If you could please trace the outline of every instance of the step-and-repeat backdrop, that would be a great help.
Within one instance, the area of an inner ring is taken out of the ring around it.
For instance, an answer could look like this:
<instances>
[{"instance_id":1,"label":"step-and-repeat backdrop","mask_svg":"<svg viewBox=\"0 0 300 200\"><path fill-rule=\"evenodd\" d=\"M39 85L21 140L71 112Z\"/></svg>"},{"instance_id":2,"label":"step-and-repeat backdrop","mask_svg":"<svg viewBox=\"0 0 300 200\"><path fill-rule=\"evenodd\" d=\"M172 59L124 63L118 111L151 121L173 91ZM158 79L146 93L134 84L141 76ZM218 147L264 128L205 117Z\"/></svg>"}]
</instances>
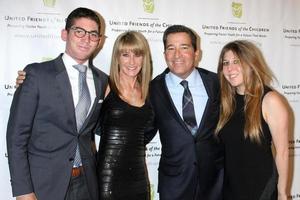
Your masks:
<instances>
[{"instance_id":1,"label":"step-and-repeat backdrop","mask_svg":"<svg viewBox=\"0 0 300 200\"><path fill-rule=\"evenodd\" d=\"M60 53L64 51L65 44L60 37L60 32L64 27L66 16L77 7L89 7L99 12L105 21L105 42L101 51L94 60L94 64L102 70L108 73L113 43L118 34L128 30L135 30L144 34L148 40L152 51L154 77L166 68L163 55L162 33L171 24L184 24L195 30L201 36L201 47L203 51L202 59L199 66L216 72L219 52L223 45L229 41L237 39L250 39L259 45L278 80L274 85L287 99L293 111L294 119L294 130L289 139L291 170L291 186L290 199L300 200L300 129L299 125L300 103L300 0L253 0L249 1L243 0L209 0L190 0L186 1L176 0L132 0L128 1L110 0L88 0L84 1L50 0L0 0L0 9L0 114L0 195L1 199L12 199L7 160L5 135L10 105L15 89L15 80L18 69L22 69L27 64L33 62L40 62L54 58ZM147 163L152 191L152 199L158 200L157 187L157 168L160 156L160 144L158 136L147 147Z\"/></svg>"}]
</instances>

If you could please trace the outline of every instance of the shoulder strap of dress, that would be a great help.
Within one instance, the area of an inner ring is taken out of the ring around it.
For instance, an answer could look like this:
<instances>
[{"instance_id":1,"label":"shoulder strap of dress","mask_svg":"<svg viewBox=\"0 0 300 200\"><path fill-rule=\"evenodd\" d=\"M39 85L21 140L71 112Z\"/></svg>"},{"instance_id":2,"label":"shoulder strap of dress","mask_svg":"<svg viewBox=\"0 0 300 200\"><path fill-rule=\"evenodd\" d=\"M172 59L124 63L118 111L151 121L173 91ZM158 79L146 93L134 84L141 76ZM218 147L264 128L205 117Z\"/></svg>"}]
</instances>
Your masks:
<instances>
[{"instance_id":1,"label":"shoulder strap of dress","mask_svg":"<svg viewBox=\"0 0 300 200\"><path fill-rule=\"evenodd\" d=\"M268 92L273 91L272 88L271 88L267 86L264 87L264 91L263 98Z\"/></svg>"}]
</instances>

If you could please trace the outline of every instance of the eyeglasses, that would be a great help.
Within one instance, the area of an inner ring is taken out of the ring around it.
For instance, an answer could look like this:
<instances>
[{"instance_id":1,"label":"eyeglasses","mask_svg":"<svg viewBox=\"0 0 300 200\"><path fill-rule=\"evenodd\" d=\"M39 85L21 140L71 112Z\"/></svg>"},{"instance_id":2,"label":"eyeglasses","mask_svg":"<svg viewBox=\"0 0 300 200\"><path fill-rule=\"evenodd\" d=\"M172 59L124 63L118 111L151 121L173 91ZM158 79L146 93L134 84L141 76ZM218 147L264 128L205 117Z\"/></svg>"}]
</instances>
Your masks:
<instances>
[{"instance_id":1,"label":"eyeglasses","mask_svg":"<svg viewBox=\"0 0 300 200\"><path fill-rule=\"evenodd\" d=\"M97 31L88 31L82 28L78 27L72 27L69 29L73 30L76 37L81 38L85 37L85 36L88 32L90 40L96 42L100 40L101 36Z\"/></svg>"},{"instance_id":2,"label":"eyeglasses","mask_svg":"<svg viewBox=\"0 0 300 200\"><path fill-rule=\"evenodd\" d=\"M225 60L222 62L223 66L229 66L230 64L234 64L235 65L240 64L240 60L239 59L235 59L230 61L229 60Z\"/></svg>"}]
</instances>

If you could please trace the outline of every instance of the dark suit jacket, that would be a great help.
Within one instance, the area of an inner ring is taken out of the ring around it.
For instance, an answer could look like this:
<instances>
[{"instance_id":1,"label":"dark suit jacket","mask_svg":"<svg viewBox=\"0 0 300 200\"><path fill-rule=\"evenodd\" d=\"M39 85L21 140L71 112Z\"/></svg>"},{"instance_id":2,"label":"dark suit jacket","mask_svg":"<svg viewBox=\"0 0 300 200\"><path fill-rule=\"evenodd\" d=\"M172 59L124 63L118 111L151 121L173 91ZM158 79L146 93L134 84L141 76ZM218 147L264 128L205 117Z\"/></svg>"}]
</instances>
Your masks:
<instances>
[{"instance_id":1,"label":"dark suit jacket","mask_svg":"<svg viewBox=\"0 0 300 200\"><path fill-rule=\"evenodd\" d=\"M96 92L96 96L90 112L79 134L76 129L75 110L72 95L71 85L64 65L61 56L49 62L29 64L25 69L26 73L26 81L16 90L11 107L7 130L7 139L8 157L13 195L16 196L29 193L34 192L39 200L63 200L67 190L70 179L76 145L79 143L80 151L88 187L92 200L98 200L98 189L96 173L95 149L93 148L91 138L93 130L98 119L103 98L108 79L105 74L93 66L91 67L93 74Z\"/></svg>"},{"instance_id":2,"label":"dark suit jacket","mask_svg":"<svg viewBox=\"0 0 300 200\"><path fill-rule=\"evenodd\" d=\"M195 137L190 132L177 111L169 93L165 81L165 76L169 71L168 69L164 72L156 77L151 83L150 88L150 97L155 115L155 128L146 133L146 142L150 141L153 137L158 129L162 146L162 152L159 167L158 191L160 195L160 200L217 200L221 199L221 192L223 180L223 156L222 149L214 135L214 130L217 124L219 109L219 82L216 74L203 69L197 68L202 79L208 95L208 99L200 125Z\"/></svg>"}]
</instances>

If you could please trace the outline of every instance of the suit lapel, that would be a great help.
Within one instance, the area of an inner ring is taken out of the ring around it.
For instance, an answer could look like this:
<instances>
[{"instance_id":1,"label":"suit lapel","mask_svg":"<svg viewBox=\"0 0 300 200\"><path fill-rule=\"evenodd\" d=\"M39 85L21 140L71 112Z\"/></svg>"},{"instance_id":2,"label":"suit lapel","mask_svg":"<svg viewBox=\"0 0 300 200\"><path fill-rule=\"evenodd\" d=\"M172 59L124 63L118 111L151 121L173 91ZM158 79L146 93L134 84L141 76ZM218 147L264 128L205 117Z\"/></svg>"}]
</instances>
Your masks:
<instances>
[{"instance_id":1,"label":"suit lapel","mask_svg":"<svg viewBox=\"0 0 300 200\"><path fill-rule=\"evenodd\" d=\"M94 100L90 111L82 127L82 129L83 131L85 126L86 127L92 116L95 117L99 117L97 113L96 116L93 116L96 106L101 103L103 102L104 94L104 86L106 85L104 81L99 77L99 73L97 73L94 66L92 65L90 65L91 70L92 70L94 82L96 94L96 96Z\"/></svg>"},{"instance_id":2,"label":"suit lapel","mask_svg":"<svg viewBox=\"0 0 300 200\"><path fill-rule=\"evenodd\" d=\"M210 81L211 81L208 76L204 73L201 72L201 69L197 68L196 68L198 71L200 75L205 88L207 93L208 97L204 111L202 116L201 119L196 135L197 137L201 135L200 133L203 132L205 121L208 116L207 113L209 113L212 98L212 94L210 88Z\"/></svg>"},{"instance_id":3,"label":"suit lapel","mask_svg":"<svg viewBox=\"0 0 300 200\"><path fill-rule=\"evenodd\" d=\"M77 131L75 112L75 109L73 99L72 90L69 78L64 64L62 58L62 53L58 58L54 60L55 67L57 72L56 78L58 87L60 91L61 96L63 100L64 105L65 103L66 113L71 120L74 131L72 132L76 133ZM82 126L81 130L85 130L85 127L88 126L89 122L90 121L92 117L98 117L99 113L96 113L96 115L93 115L95 110L97 106L102 103L104 96L104 92L106 88L107 84L107 79L105 78L100 77L101 74L97 72L95 67L91 64L90 63L90 67L92 71L93 75L94 82L96 94L96 96L93 102L92 107L83 125ZM82 131L78 132L81 133Z\"/></svg>"},{"instance_id":4,"label":"suit lapel","mask_svg":"<svg viewBox=\"0 0 300 200\"><path fill-rule=\"evenodd\" d=\"M72 132L76 133L77 131L76 125L75 111L73 99L71 86L67 72L65 66L61 57L63 55L61 55L56 59L54 60L55 66L57 73L56 78L58 87L60 91L61 96L63 100L62 102L65 104L66 112L66 113L71 120L72 122L73 129L76 130Z\"/></svg>"},{"instance_id":5,"label":"suit lapel","mask_svg":"<svg viewBox=\"0 0 300 200\"><path fill-rule=\"evenodd\" d=\"M178 122L180 124L186 129L186 131L190 132L189 130L182 119L175 106L168 89L165 80L165 76L169 71L169 69L166 69L161 76L161 78L159 82L158 92L161 97L162 95L162 105L163 103L165 107L169 109L166 110L170 111L170 113Z\"/></svg>"},{"instance_id":6,"label":"suit lapel","mask_svg":"<svg viewBox=\"0 0 300 200\"><path fill-rule=\"evenodd\" d=\"M196 68L198 71L202 79L202 81L206 90L208 97L202 117L196 134L195 137L201 137L205 131L205 124L207 120L210 116L209 115L212 111L214 104L213 106L214 95L212 85L212 80L210 76L201 69L200 68ZM165 76L169 71L167 68L160 76L160 78L158 82L159 84L155 91L157 95L161 95L162 103L167 109L170 113L178 122L180 124L185 128L188 133L192 136L192 135L182 119L177 110L175 106L167 88L165 80Z\"/></svg>"}]
</instances>

